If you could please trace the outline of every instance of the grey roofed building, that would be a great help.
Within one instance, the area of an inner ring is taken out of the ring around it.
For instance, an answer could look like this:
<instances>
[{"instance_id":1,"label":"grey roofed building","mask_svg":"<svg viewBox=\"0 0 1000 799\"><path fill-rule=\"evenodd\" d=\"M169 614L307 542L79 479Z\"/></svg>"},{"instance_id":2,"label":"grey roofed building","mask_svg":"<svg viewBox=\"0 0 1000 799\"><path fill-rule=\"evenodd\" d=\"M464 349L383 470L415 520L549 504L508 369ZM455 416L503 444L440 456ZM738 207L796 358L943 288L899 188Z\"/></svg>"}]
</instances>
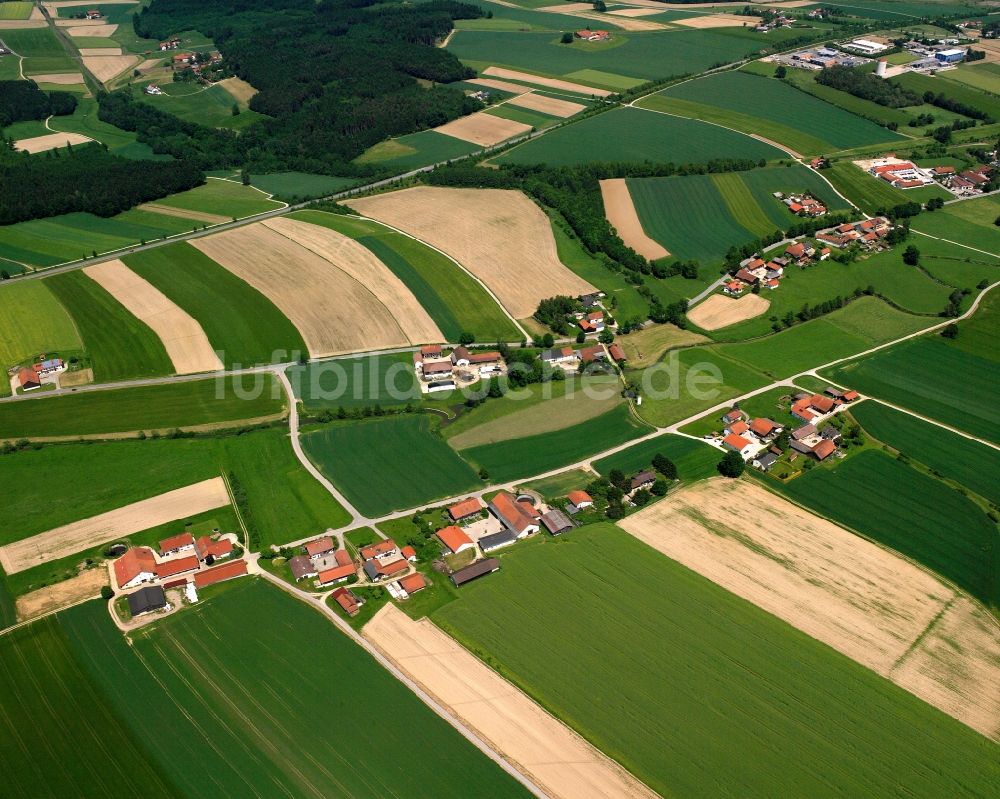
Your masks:
<instances>
[{"instance_id":1,"label":"grey roofed building","mask_svg":"<svg viewBox=\"0 0 1000 799\"><path fill-rule=\"evenodd\" d=\"M458 587L470 581L489 573L492 573L500 568L500 561L494 558L488 558L476 562L451 574L450 578L455 586Z\"/></svg>"},{"instance_id":2,"label":"grey roofed building","mask_svg":"<svg viewBox=\"0 0 1000 799\"><path fill-rule=\"evenodd\" d=\"M167 603L164 590L161 586L148 586L128 595L128 603L130 612L133 617L165 607Z\"/></svg>"},{"instance_id":3,"label":"grey roofed building","mask_svg":"<svg viewBox=\"0 0 1000 799\"><path fill-rule=\"evenodd\" d=\"M481 537L478 541L479 548L485 553L513 544L517 541L516 536L509 530L506 529L499 532Z\"/></svg>"},{"instance_id":4,"label":"grey roofed building","mask_svg":"<svg viewBox=\"0 0 1000 799\"><path fill-rule=\"evenodd\" d=\"M654 473L650 471L643 471L638 474L631 480L630 487L633 490L637 489L645 485L653 484L656 478Z\"/></svg>"},{"instance_id":5,"label":"grey roofed building","mask_svg":"<svg viewBox=\"0 0 1000 799\"><path fill-rule=\"evenodd\" d=\"M753 459L754 466L766 472L779 458L772 452L767 452Z\"/></svg>"},{"instance_id":6,"label":"grey roofed building","mask_svg":"<svg viewBox=\"0 0 1000 799\"><path fill-rule=\"evenodd\" d=\"M817 434L817 428L811 424L806 424L792 431L791 435L794 440L800 440Z\"/></svg>"},{"instance_id":7,"label":"grey roofed building","mask_svg":"<svg viewBox=\"0 0 1000 799\"><path fill-rule=\"evenodd\" d=\"M797 440L792 440L790 443L790 447L794 450L803 454L811 454L813 449L810 445L806 444L801 441Z\"/></svg>"},{"instance_id":8,"label":"grey roofed building","mask_svg":"<svg viewBox=\"0 0 1000 799\"><path fill-rule=\"evenodd\" d=\"M826 425L820 432L821 437L827 440L836 441L841 439L841 432L831 425Z\"/></svg>"},{"instance_id":9,"label":"grey roofed building","mask_svg":"<svg viewBox=\"0 0 1000 799\"><path fill-rule=\"evenodd\" d=\"M297 555L288 560L288 564L293 576L296 581L313 576L317 575L317 568L311 558L305 555Z\"/></svg>"},{"instance_id":10,"label":"grey roofed building","mask_svg":"<svg viewBox=\"0 0 1000 799\"><path fill-rule=\"evenodd\" d=\"M370 581L375 582L380 579L380 574L378 564L375 560L367 560L363 566L365 573Z\"/></svg>"},{"instance_id":11,"label":"grey roofed building","mask_svg":"<svg viewBox=\"0 0 1000 799\"><path fill-rule=\"evenodd\" d=\"M574 525L568 516L561 511L554 509L542 515L541 521L550 534L554 535L558 535L568 530L573 529Z\"/></svg>"},{"instance_id":12,"label":"grey roofed building","mask_svg":"<svg viewBox=\"0 0 1000 799\"><path fill-rule=\"evenodd\" d=\"M829 385L825 390L825 393L829 396L835 398L835 399L843 397L844 393L838 389Z\"/></svg>"}]
</instances>

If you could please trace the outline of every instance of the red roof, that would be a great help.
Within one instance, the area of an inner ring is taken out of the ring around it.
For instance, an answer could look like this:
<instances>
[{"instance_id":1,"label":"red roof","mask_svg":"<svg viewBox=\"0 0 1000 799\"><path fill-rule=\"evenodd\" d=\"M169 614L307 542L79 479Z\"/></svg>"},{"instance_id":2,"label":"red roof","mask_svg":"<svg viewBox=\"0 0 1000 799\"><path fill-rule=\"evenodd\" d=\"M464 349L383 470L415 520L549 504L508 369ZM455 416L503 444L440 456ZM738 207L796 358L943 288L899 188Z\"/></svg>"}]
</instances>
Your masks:
<instances>
[{"instance_id":1,"label":"red roof","mask_svg":"<svg viewBox=\"0 0 1000 799\"><path fill-rule=\"evenodd\" d=\"M190 555L162 562L156 566L156 574L157 578L161 578L168 577L197 569L201 563L196 555Z\"/></svg>"},{"instance_id":2,"label":"red roof","mask_svg":"<svg viewBox=\"0 0 1000 799\"><path fill-rule=\"evenodd\" d=\"M397 546L393 539L387 539L362 547L360 552L362 559L367 560L384 555L386 555L397 549Z\"/></svg>"},{"instance_id":3,"label":"red roof","mask_svg":"<svg viewBox=\"0 0 1000 799\"><path fill-rule=\"evenodd\" d=\"M354 616L358 611L360 606L352 592L345 587L341 587L332 592L332 596L335 600L344 610L350 616Z\"/></svg>"},{"instance_id":4,"label":"red roof","mask_svg":"<svg viewBox=\"0 0 1000 799\"><path fill-rule=\"evenodd\" d=\"M737 451L741 451L746 447L753 443L739 435L731 434L722 439L724 444Z\"/></svg>"},{"instance_id":5,"label":"red roof","mask_svg":"<svg viewBox=\"0 0 1000 799\"><path fill-rule=\"evenodd\" d=\"M413 546L407 545L401 548L401 555L408 560L412 558L416 558L416 552Z\"/></svg>"},{"instance_id":6,"label":"red roof","mask_svg":"<svg viewBox=\"0 0 1000 799\"><path fill-rule=\"evenodd\" d=\"M114 568L116 581L120 587L130 582L143 572L156 574L156 561L152 550L147 547L136 547L130 549L114 562Z\"/></svg>"},{"instance_id":7,"label":"red roof","mask_svg":"<svg viewBox=\"0 0 1000 799\"><path fill-rule=\"evenodd\" d=\"M492 499L492 504L503 520L519 534L524 532L527 527L533 524L533 520L524 511L509 492L501 491Z\"/></svg>"},{"instance_id":8,"label":"red roof","mask_svg":"<svg viewBox=\"0 0 1000 799\"><path fill-rule=\"evenodd\" d=\"M789 205L789 209L794 213L797 213L803 209L803 207L800 203L793 202Z\"/></svg>"},{"instance_id":9,"label":"red roof","mask_svg":"<svg viewBox=\"0 0 1000 799\"><path fill-rule=\"evenodd\" d=\"M457 552L462 546L471 545L474 543L458 526L452 525L437 531L436 535L453 553Z\"/></svg>"},{"instance_id":10,"label":"red roof","mask_svg":"<svg viewBox=\"0 0 1000 799\"><path fill-rule=\"evenodd\" d=\"M404 559L400 559L387 564L378 566L379 573L386 575L392 575L409 568L408 562Z\"/></svg>"},{"instance_id":11,"label":"red roof","mask_svg":"<svg viewBox=\"0 0 1000 799\"><path fill-rule=\"evenodd\" d=\"M470 354L469 358L470 364L481 363L491 363L501 360L501 354L497 351L484 351Z\"/></svg>"},{"instance_id":12,"label":"red roof","mask_svg":"<svg viewBox=\"0 0 1000 799\"><path fill-rule=\"evenodd\" d=\"M228 538L224 538L214 542L207 534L198 539L195 543L195 547L199 558L204 559L210 555L216 558L228 556L232 553L233 547L232 541Z\"/></svg>"},{"instance_id":13,"label":"red roof","mask_svg":"<svg viewBox=\"0 0 1000 799\"><path fill-rule=\"evenodd\" d=\"M428 345L421 347L420 352L422 356L429 357L433 357L440 356L442 352L442 345Z\"/></svg>"},{"instance_id":14,"label":"red roof","mask_svg":"<svg viewBox=\"0 0 1000 799\"><path fill-rule=\"evenodd\" d=\"M786 254L792 255L794 257L800 257L805 254L805 245L800 242L788 246L785 250Z\"/></svg>"},{"instance_id":15,"label":"red roof","mask_svg":"<svg viewBox=\"0 0 1000 799\"><path fill-rule=\"evenodd\" d=\"M534 520L539 519L543 514L530 502L526 500L519 500L518 503L526 514L530 516Z\"/></svg>"},{"instance_id":16,"label":"red roof","mask_svg":"<svg viewBox=\"0 0 1000 799\"><path fill-rule=\"evenodd\" d=\"M242 558L216 567L198 572L193 577L196 588L202 588L212 584L247 574L247 564Z\"/></svg>"},{"instance_id":17,"label":"red roof","mask_svg":"<svg viewBox=\"0 0 1000 799\"><path fill-rule=\"evenodd\" d=\"M749 425L745 422L741 420L734 423L730 426L730 431L732 435L740 436L744 433L749 429Z\"/></svg>"},{"instance_id":18,"label":"red roof","mask_svg":"<svg viewBox=\"0 0 1000 799\"><path fill-rule=\"evenodd\" d=\"M750 425L750 430L759 436L766 436L771 434L778 426L772 421L764 418L757 418L752 421Z\"/></svg>"},{"instance_id":19,"label":"red roof","mask_svg":"<svg viewBox=\"0 0 1000 799\"><path fill-rule=\"evenodd\" d=\"M849 390L843 394L843 399L848 402L853 401L859 397L859 393L854 390Z\"/></svg>"},{"instance_id":20,"label":"red roof","mask_svg":"<svg viewBox=\"0 0 1000 799\"><path fill-rule=\"evenodd\" d=\"M567 495L568 500L573 504L577 506L587 502L592 503L593 501L591 496L586 492L582 490L572 490Z\"/></svg>"},{"instance_id":21,"label":"red roof","mask_svg":"<svg viewBox=\"0 0 1000 799\"><path fill-rule=\"evenodd\" d=\"M453 520L458 520L477 513L483 509L483 504L478 498L470 497L451 506L448 509L449 514Z\"/></svg>"},{"instance_id":22,"label":"red roof","mask_svg":"<svg viewBox=\"0 0 1000 799\"><path fill-rule=\"evenodd\" d=\"M353 575L357 572L354 564L348 564L329 569L318 572L318 582L322 584L338 580L344 579Z\"/></svg>"},{"instance_id":23,"label":"red roof","mask_svg":"<svg viewBox=\"0 0 1000 799\"><path fill-rule=\"evenodd\" d=\"M333 554L338 565L342 566L353 565L353 560L349 552L345 549L339 549Z\"/></svg>"},{"instance_id":24,"label":"red roof","mask_svg":"<svg viewBox=\"0 0 1000 799\"><path fill-rule=\"evenodd\" d=\"M412 594L428 586L425 579L420 573L416 573L407 576L400 579L399 584L407 593Z\"/></svg>"},{"instance_id":25,"label":"red roof","mask_svg":"<svg viewBox=\"0 0 1000 799\"><path fill-rule=\"evenodd\" d=\"M324 537L306 543L305 548L306 552L310 557L322 554L334 549L334 543L332 537Z\"/></svg>"},{"instance_id":26,"label":"red roof","mask_svg":"<svg viewBox=\"0 0 1000 799\"><path fill-rule=\"evenodd\" d=\"M621 346L616 343L612 343L609 348L609 352L612 358L616 361L622 361L626 360L626 356Z\"/></svg>"},{"instance_id":27,"label":"red roof","mask_svg":"<svg viewBox=\"0 0 1000 799\"><path fill-rule=\"evenodd\" d=\"M36 386L40 386L40 381L37 373L33 369L25 368L21 368L18 373L18 379L22 388L26 387L30 384Z\"/></svg>"},{"instance_id":28,"label":"red roof","mask_svg":"<svg viewBox=\"0 0 1000 799\"><path fill-rule=\"evenodd\" d=\"M830 440L824 439L813 448L813 452L819 460L823 460L836 450L836 446L834 442Z\"/></svg>"},{"instance_id":29,"label":"red roof","mask_svg":"<svg viewBox=\"0 0 1000 799\"><path fill-rule=\"evenodd\" d=\"M822 413L828 413L834 409L835 404L833 399L819 394L814 394L809 399L809 405Z\"/></svg>"},{"instance_id":30,"label":"red roof","mask_svg":"<svg viewBox=\"0 0 1000 799\"><path fill-rule=\"evenodd\" d=\"M604 352L603 348L599 345L596 345L581 349L578 354L583 362L590 362L598 358L603 356Z\"/></svg>"}]
</instances>

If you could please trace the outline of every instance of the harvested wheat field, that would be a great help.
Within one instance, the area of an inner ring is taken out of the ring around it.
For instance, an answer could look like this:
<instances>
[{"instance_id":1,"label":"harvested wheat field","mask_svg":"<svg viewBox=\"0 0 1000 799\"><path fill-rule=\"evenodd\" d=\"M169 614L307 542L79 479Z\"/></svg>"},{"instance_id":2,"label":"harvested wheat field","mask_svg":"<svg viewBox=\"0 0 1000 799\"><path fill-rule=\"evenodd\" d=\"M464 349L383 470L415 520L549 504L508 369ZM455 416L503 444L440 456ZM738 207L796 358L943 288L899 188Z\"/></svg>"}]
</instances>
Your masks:
<instances>
[{"instance_id":1,"label":"harvested wheat field","mask_svg":"<svg viewBox=\"0 0 1000 799\"><path fill-rule=\"evenodd\" d=\"M81 56L120 56L122 53L121 49L116 47L110 48L79 48L79 52Z\"/></svg>"},{"instance_id":2,"label":"harvested wheat field","mask_svg":"<svg viewBox=\"0 0 1000 799\"><path fill-rule=\"evenodd\" d=\"M560 294L574 296L596 290L559 261L549 218L522 192L509 190L450 188L422 186L349 201L348 205L363 214L402 230L448 254L484 283L515 318L525 318L534 313L540 300Z\"/></svg>"},{"instance_id":3,"label":"harvested wheat field","mask_svg":"<svg viewBox=\"0 0 1000 799\"><path fill-rule=\"evenodd\" d=\"M563 118L569 117L586 109L585 105L569 101L529 93L508 99L506 104L538 111L555 116Z\"/></svg>"},{"instance_id":4,"label":"harvested wheat field","mask_svg":"<svg viewBox=\"0 0 1000 799\"><path fill-rule=\"evenodd\" d=\"M521 94L533 91L530 87L506 81L496 80L488 78L476 78L465 81L468 83L514 94Z\"/></svg>"},{"instance_id":5,"label":"harvested wheat field","mask_svg":"<svg viewBox=\"0 0 1000 799\"><path fill-rule=\"evenodd\" d=\"M124 72L139 62L139 57L132 55L120 55L118 56L86 56L82 57L83 64L97 79L103 83L110 80Z\"/></svg>"},{"instance_id":6,"label":"harvested wheat field","mask_svg":"<svg viewBox=\"0 0 1000 799\"><path fill-rule=\"evenodd\" d=\"M626 245L651 261L671 255L665 248L646 234L637 213L625 179L624 178L600 180L600 186L606 217Z\"/></svg>"},{"instance_id":7,"label":"harvested wheat field","mask_svg":"<svg viewBox=\"0 0 1000 799\"><path fill-rule=\"evenodd\" d=\"M655 799L656 794L565 725L544 711L525 694L502 678L426 619L415 622L391 603L381 609L363 629L363 634L405 673L457 717L474 730L494 749L537 784L552 799L578 799L582 797L602 797L606 799Z\"/></svg>"},{"instance_id":8,"label":"harvested wheat field","mask_svg":"<svg viewBox=\"0 0 1000 799\"><path fill-rule=\"evenodd\" d=\"M500 67L490 66L482 74L494 77L521 81L534 85L592 95L596 97L608 97L612 92L565 80L549 78Z\"/></svg>"},{"instance_id":9,"label":"harvested wheat field","mask_svg":"<svg viewBox=\"0 0 1000 799\"><path fill-rule=\"evenodd\" d=\"M492 115L486 112L477 112L451 121L434 129L440 133L483 146L491 146L511 138L531 131L531 126L523 123Z\"/></svg>"},{"instance_id":10,"label":"harvested wheat field","mask_svg":"<svg viewBox=\"0 0 1000 799\"><path fill-rule=\"evenodd\" d=\"M230 217L214 214L169 206L156 203L144 203L136 207L139 209L174 217L185 218L210 224L218 224L230 221Z\"/></svg>"},{"instance_id":11,"label":"harvested wheat field","mask_svg":"<svg viewBox=\"0 0 1000 799\"><path fill-rule=\"evenodd\" d=\"M366 249L357 244L324 245L336 250L329 255L338 259L335 263L285 234L293 231L257 223L204 238L192 240L191 244L268 297L300 331L312 356L317 357L420 343L441 342L443 337L435 326L424 330L423 323L426 315L411 294L400 307L388 308L370 286L388 282L387 268ZM411 338L406 334L409 329L422 330L429 336L424 339ZM356 279L351 272L357 265L371 271ZM355 258L362 259L353 264L344 263ZM406 318L412 309L414 318Z\"/></svg>"},{"instance_id":12,"label":"harvested wheat field","mask_svg":"<svg viewBox=\"0 0 1000 799\"><path fill-rule=\"evenodd\" d=\"M616 27L629 32L641 32L663 30L666 26L660 23L637 18L621 17L610 17L604 12L590 11L577 12L574 16Z\"/></svg>"},{"instance_id":13,"label":"harvested wheat field","mask_svg":"<svg viewBox=\"0 0 1000 799\"><path fill-rule=\"evenodd\" d=\"M150 283L135 273L123 262L116 259L96 265L85 267L84 272L106 290L131 313L150 327L162 341L177 374L189 374L223 369L223 365L200 324Z\"/></svg>"},{"instance_id":14,"label":"harvested wheat field","mask_svg":"<svg viewBox=\"0 0 1000 799\"><path fill-rule=\"evenodd\" d=\"M13 574L43 563L71 555L84 549L112 541L137 532L228 505L230 500L222 477L215 477L70 524L0 547L0 564L6 573Z\"/></svg>"},{"instance_id":15,"label":"harvested wheat field","mask_svg":"<svg viewBox=\"0 0 1000 799\"><path fill-rule=\"evenodd\" d=\"M28 593L17 598L16 603L17 617L20 622L64 608L85 600L98 597L103 586L109 584L109 575L106 568L97 567L85 570L77 576Z\"/></svg>"},{"instance_id":16,"label":"harvested wheat field","mask_svg":"<svg viewBox=\"0 0 1000 799\"><path fill-rule=\"evenodd\" d=\"M92 141L89 137L76 133L53 133L46 135L19 140L14 143L15 149L29 153L37 153L57 148L86 143Z\"/></svg>"},{"instance_id":17,"label":"harvested wheat field","mask_svg":"<svg viewBox=\"0 0 1000 799\"><path fill-rule=\"evenodd\" d=\"M686 313L692 323L705 330L715 330L756 317L766 312L770 301L758 295L750 293L736 299L720 294L713 294Z\"/></svg>"},{"instance_id":18,"label":"harvested wheat field","mask_svg":"<svg viewBox=\"0 0 1000 799\"><path fill-rule=\"evenodd\" d=\"M632 18L659 14L663 12L661 8L622 8L605 12L611 15Z\"/></svg>"},{"instance_id":19,"label":"harvested wheat field","mask_svg":"<svg viewBox=\"0 0 1000 799\"><path fill-rule=\"evenodd\" d=\"M119 25L104 23L95 25L77 25L66 28L65 32L72 37L97 37L110 38L116 31Z\"/></svg>"},{"instance_id":20,"label":"harvested wheat field","mask_svg":"<svg viewBox=\"0 0 1000 799\"><path fill-rule=\"evenodd\" d=\"M583 11L593 11L593 4L584 2L571 2L567 3L540 7L534 11L545 12L572 14Z\"/></svg>"},{"instance_id":21,"label":"harvested wheat field","mask_svg":"<svg viewBox=\"0 0 1000 799\"><path fill-rule=\"evenodd\" d=\"M83 76L80 72L71 73L34 74L30 78L37 83L41 83L62 85L83 84L84 80Z\"/></svg>"},{"instance_id":22,"label":"harvested wheat field","mask_svg":"<svg viewBox=\"0 0 1000 799\"><path fill-rule=\"evenodd\" d=\"M674 20L675 24L687 27L701 29L732 27L756 26L760 22L760 18L756 17L733 14L713 14L709 15Z\"/></svg>"},{"instance_id":23,"label":"harvested wheat field","mask_svg":"<svg viewBox=\"0 0 1000 799\"><path fill-rule=\"evenodd\" d=\"M920 642L892 672L890 679L995 741L1000 742L1000 629L989 613L966 598L959 596L925 634Z\"/></svg>"},{"instance_id":24,"label":"harvested wheat field","mask_svg":"<svg viewBox=\"0 0 1000 799\"><path fill-rule=\"evenodd\" d=\"M0 30L9 30L30 29L43 28L48 26L44 20L32 19L26 20L0 20Z\"/></svg>"},{"instance_id":25,"label":"harvested wheat field","mask_svg":"<svg viewBox=\"0 0 1000 799\"><path fill-rule=\"evenodd\" d=\"M247 103L259 91L247 82L237 77L231 77L219 81L218 85L222 86L236 101L243 103Z\"/></svg>"}]
</instances>

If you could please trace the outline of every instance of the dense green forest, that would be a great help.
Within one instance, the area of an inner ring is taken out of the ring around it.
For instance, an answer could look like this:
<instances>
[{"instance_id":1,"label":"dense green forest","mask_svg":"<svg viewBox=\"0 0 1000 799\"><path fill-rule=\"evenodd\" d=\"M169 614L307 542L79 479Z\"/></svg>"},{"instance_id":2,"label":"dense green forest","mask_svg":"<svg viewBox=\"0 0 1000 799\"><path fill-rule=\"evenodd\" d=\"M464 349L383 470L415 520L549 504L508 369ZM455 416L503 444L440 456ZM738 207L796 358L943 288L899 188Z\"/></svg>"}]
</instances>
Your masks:
<instances>
[{"instance_id":1,"label":"dense green forest","mask_svg":"<svg viewBox=\"0 0 1000 799\"><path fill-rule=\"evenodd\" d=\"M155 0L133 19L139 36L161 39L193 27L213 39L231 69L258 89L249 107L270 117L235 135L220 134L150 112L140 103L130 102L123 92L101 98L100 119L135 132L157 152L177 155L190 149L202 168L217 168L243 162L254 171L294 170L345 175L371 172L349 163L370 146L386 138L435 126L483 107L459 90L438 84L459 81L474 74L451 53L433 45L451 30L453 20L483 16L480 8L451 0L433 0L415 5L387 5L371 0L207 0ZM432 81L428 88L417 80Z\"/></svg>"},{"instance_id":2,"label":"dense green forest","mask_svg":"<svg viewBox=\"0 0 1000 799\"><path fill-rule=\"evenodd\" d=\"M884 106L895 108L918 105L922 102L921 96L914 92L884 80L870 73L847 67L836 65L819 71L814 78L817 82Z\"/></svg>"},{"instance_id":3,"label":"dense green forest","mask_svg":"<svg viewBox=\"0 0 1000 799\"><path fill-rule=\"evenodd\" d=\"M56 91L47 93L40 90L35 82L28 80L8 80L0 82L0 128L15 122L44 119L51 115L59 116L72 114L77 106L77 99L72 93Z\"/></svg>"},{"instance_id":4,"label":"dense green forest","mask_svg":"<svg viewBox=\"0 0 1000 799\"><path fill-rule=\"evenodd\" d=\"M110 155L101 144L93 143L30 155L5 149L0 156L0 224L4 225L34 219L75 212L87 212L106 217L124 211L138 204L192 188L204 182L204 175L193 162L183 160L164 162L130 160Z\"/></svg>"}]
</instances>

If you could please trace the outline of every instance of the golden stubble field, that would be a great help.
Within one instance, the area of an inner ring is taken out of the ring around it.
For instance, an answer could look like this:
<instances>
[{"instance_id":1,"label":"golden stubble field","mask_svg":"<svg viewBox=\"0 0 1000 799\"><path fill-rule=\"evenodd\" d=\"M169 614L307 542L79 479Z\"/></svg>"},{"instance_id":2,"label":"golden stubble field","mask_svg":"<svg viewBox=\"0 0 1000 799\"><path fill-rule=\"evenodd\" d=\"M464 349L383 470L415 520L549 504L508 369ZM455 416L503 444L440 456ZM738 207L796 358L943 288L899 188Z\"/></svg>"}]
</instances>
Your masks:
<instances>
[{"instance_id":1,"label":"golden stubble field","mask_svg":"<svg viewBox=\"0 0 1000 799\"><path fill-rule=\"evenodd\" d=\"M739 298L733 298L720 294L713 294L687 312L687 316L692 323L705 330L715 330L756 317L766 312L769 307L769 300L759 295L749 293Z\"/></svg>"},{"instance_id":2,"label":"golden stubble field","mask_svg":"<svg viewBox=\"0 0 1000 799\"><path fill-rule=\"evenodd\" d=\"M559 294L576 295L596 291L593 286L575 274L559 261L550 221L543 211L521 192L508 190L450 188L422 186L348 201L348 205L362 214L400 229L448 254L484 283L515 318L529 318L542 299Z\"/></svg>"},{"instance_id":3,"label":"golden stubble field","mask_svg":"<svg viewBox=\"0 0 1000 799\"><path fill-rule=\"evenodd\" d=\"M648 236L643 228L625 179L616 178L600 180L600 188L606 217L626 245L632 248L636 252L651 261L671 255L661 244Z\"/></svg>"}]
</instances>

